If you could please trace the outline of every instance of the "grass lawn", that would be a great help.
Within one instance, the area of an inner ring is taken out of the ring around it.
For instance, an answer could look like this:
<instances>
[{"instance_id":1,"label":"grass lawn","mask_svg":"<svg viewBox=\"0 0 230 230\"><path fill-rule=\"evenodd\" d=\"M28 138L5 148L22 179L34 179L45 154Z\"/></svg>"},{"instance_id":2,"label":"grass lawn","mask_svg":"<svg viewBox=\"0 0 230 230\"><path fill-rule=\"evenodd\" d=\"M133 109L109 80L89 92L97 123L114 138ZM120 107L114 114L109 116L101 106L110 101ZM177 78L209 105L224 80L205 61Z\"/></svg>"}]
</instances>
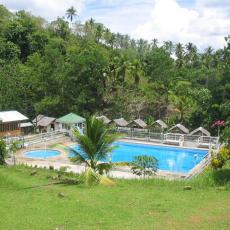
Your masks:
<instances>
[{"instance_id":1,"label":"grass lawn","mask_svg":"<svg viewBox=\"0 0 230 230\"><path fill-rule=\"evenodd\" d=\"M230 167L214 174L211 170L191 181L171 181L155 179L147 180L116 180L116 185L112 187L107 187L100 185L89 188L83 185L58 185L38 186L47 184L53 181L51 179L47 179L48 175L55 174L51 171L38 169L36 176L30 174L33 169L18 166L9 168L0 168L0 229L9 230L48 230L105 229L197 229L216 229L225 230L230 229ZM185 185L191 185L193 189L188 191L183 189ZM66 195L62 198L57 195L61 192Z\"/></svg>"}]
</instances>

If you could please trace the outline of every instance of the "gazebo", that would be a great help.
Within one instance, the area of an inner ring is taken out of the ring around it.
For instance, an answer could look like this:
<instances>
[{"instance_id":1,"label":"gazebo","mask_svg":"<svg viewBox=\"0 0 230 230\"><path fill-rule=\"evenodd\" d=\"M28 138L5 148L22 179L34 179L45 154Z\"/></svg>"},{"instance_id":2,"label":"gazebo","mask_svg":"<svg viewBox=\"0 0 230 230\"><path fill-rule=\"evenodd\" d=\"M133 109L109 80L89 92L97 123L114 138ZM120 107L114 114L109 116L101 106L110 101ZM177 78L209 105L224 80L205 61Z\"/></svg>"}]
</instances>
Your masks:
<instances>
[{"instance_id":1,"label":"gazebo","mask_svg":"<svg viewBox=\"0 0 230 230\"><path fill-rule=\"evenodd\" d=\"M70 113L66 115L57 119L56 121L59 127L59 129L64 129L68 131L71 131L72 128L76 128L82 130L84 128L85 118L82 117L74 113Z\"/></svg>"},{"instance_id":2,"label":"gazebo","mask_svg":"<svg viewBox=\"0 0 230 230\"><path fill-rule=\"evenodd\" d=\"M97 116L96 118L103 121L105 123L103 124L107 124L111 123L111 120L105 116L103 115L101 116Z\"/></svg>"},{"instance_id":3,"label":"gazebo","mask_svg":"<svg viewBox=\"0 0 230 230\"><path fill-rule=\"evenodd\" d=\"M202 127L200 127L196 129L191 132L190 135L194 135L205 136L210 136L211 135L209 131L208 131Z\"/></svg>"},{"instance_id":4,"label":"gazebo","mask_svg":"<svg viewBox=\"0 0 230 230\"><path fill-rule=\"evenodd\" d=\"M189 130L184 126L181 124L176 124L175 126L171 127L168 131L168 133L176 133L185 134L189 134Z\"/></svg>"},{"instance_id":5,"label":"gazebo","mask_svg":"<svg viewBox=\"0 0 230 230\"><path fill-rule=\"evenodd\" d=\"M147 128L147 124L142 120L141 119L137 119L132 121L128 124L128 127L140 129L144 129Z\"/></svg>"},{"instance_id":6,"label":"gazebo","mask_svg":"<svg viewBox=\"0 0 230 230\"><path fill-rule=\"evenodd\" d=\"M162 131L168 127L166 123L163 121L159 119L157 120L156 120L153 124L148 127L153 130L162 132Z\"/></svg>"}]
</instances>

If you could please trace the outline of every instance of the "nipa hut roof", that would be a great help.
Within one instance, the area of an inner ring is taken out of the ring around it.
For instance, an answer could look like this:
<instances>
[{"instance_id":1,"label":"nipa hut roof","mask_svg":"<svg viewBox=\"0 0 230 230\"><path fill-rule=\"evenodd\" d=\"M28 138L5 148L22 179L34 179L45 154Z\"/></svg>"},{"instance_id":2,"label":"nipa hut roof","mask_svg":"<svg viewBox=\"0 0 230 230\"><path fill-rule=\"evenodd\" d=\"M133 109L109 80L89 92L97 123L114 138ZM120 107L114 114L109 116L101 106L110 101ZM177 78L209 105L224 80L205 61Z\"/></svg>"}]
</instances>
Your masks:
<instances>
[{"instance_id":1,"label":"nipa hut roof","mask_svg":"<svg viewBox=\"0 0 230 230\"><path fill-rule=\"evenodd\" d=\"M128 124L128 123L124 118L120 118L118 119L114 119L113 122L118 126L122 127L126 127Z\"/></svg>"},{"instance_id":2,"label":"nipa hut roof","mask_svg":"<svg viewBox=\"0 0 230 230\"><path fill-rule=\"evenodd\" d=\"M163 128L167 128L167 124L163 121L159 119L160 120L156 120L153 124L154 125L156 123Z\"/></svg>"},{"instance_id":3,"label":"nipa hut roof","mask_svg":"<svg viewBox=\"0 0 230 230\"><path fill-rule=\"evenodd\" d=\"M202 127L200 127L196 129L191 132L190 135L195 135L200 132L205 135L208 136L210 136L211 135L209 131L208 131Z\"/></svg>"},{"instance_id":4,"label":"nipa hut roof","mask_svg":"<svg viewBox=\"0 0 230 230\"><path fill-rule=\"evenodd\" d=\"M182 131L183 133L188 134L189 132L189 131L186 127L181 124L176 124L176 125L172 127L167 131L171 131L177 128L178 129Z\"/></svg>"},{"instance_id":5,"label":"nipa hut roof","mask_svg":"<svg viewBox=\"0 0 230 230\"><path fill-rule=\"evenodd\" d=\"M38 115L33 121L33 123L37 126L45 127L49 125L56 120L56 118L44 116L45 115Z\"/></svg>"},{"instance_id":6,"label":"nipa hut roof","mask_svg":"<svg viewBox=\"0 0 230 230\"><path fill-rule=\"evenodd\" d=\"M108 124L112 121L110 119L103 115L104 116L99 116L95 118L102 120L104 123L104 124Z\"/></svg>"},{"instance_id":7,"label":"nipa hut roof","mask_svg":"<svg viewBox=\"0 0 230 230\"><path fill-rule=\"evenodd\" d=\"M141 128L146 128L147 126L147 125L144 121L140 119L137 119L132 121L127 125L130 126L135 125Z\"/></svg>"}]
</instances>

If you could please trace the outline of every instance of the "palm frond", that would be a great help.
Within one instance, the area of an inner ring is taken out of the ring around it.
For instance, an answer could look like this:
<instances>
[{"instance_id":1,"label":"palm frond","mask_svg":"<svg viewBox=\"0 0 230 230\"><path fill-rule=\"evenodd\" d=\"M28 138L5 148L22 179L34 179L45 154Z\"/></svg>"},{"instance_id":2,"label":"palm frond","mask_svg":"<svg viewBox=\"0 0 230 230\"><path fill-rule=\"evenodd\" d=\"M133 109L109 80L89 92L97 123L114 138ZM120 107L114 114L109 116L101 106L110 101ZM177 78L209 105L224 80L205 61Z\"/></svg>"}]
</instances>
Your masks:
<instances>
[{"instance_id":1,"label":"palm frond","mask_svg":"<svg viewBox=\"0 0 230 230\"><path fill-rule=\"evenodd\" d=\"M105 124L101 120L94 118L96 117L93 117L86 119L86 129L84 133L85 134L82 134L76 129L73 130L73 133L76 138L78 143L81 150L84 154L84 158L87 159L88 163L90 166L92 168L99 171L99 167L97 167L99 161L103 161L107 160L109 153L113 151L116 147L112 145L120 136L117 134L110 134L109 130ZM83 156L82 153L81 156Z\"/></svg>"}]
</instances>

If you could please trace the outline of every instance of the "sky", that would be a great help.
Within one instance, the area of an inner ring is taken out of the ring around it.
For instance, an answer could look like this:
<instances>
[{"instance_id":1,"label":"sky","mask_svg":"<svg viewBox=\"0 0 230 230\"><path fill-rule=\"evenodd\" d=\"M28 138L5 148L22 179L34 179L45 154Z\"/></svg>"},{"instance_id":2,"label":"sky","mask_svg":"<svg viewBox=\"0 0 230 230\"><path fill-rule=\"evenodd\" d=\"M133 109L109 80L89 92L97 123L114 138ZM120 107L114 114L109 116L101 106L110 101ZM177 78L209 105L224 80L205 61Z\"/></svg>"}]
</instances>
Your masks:
<instances>
[{"instance_id":1,"label":"sky","mask_svg":"<svg viewBox=\"0 0 230 230\"><path fill-rule=\"evenodd\" d=\"M160 44L164 41L170 40L174 42L179 42L184 43L191 42L197 45L199 49L204 49L210 45L216 49L224 47L225 43L224 36L230 35L230 0L0 0L0 4L2 4L12 11L24 9L37 16L43 17L49 21L55 20L59 16L65 16L65 12L70 6L74 6L78 10L79 20L83 22L91 17L97 21L102 23L112 31L124 34L128 34L133 38L142 38L150 41L155 38L159 39Z\"/></svg>"}]
</instances>

